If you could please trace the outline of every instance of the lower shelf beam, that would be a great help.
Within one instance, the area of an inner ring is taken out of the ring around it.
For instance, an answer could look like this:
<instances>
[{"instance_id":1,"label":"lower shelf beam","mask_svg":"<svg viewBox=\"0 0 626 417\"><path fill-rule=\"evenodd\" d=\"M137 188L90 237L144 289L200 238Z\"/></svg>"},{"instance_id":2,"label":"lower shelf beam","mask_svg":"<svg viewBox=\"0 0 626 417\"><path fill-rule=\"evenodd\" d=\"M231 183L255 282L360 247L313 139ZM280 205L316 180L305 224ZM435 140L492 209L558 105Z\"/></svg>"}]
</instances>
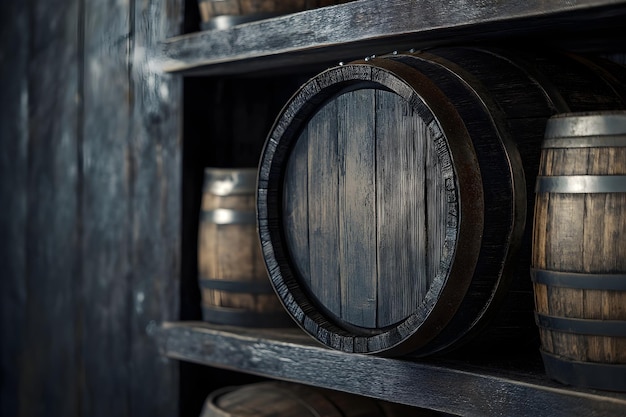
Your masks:
<instances>
[{"instance_id":1,"label":"lower shelf beam","mask_svg":"<svg viewBox=\"0 0 626 417\"><path fill-rule=\"evenodd\" d=\"M482 367L475 364L456 361L394 359L338 352L322 346L298 329L256 329L221 326L198 322L167 322L154 333L161 352L167 357L260 376L337 390L407 405L461 415L492 416L548 416L552 417L591 416L626 416L626 394L567 387L552 381L539 372L508 369L504 367Z\"/></svg>"}]
</instances>

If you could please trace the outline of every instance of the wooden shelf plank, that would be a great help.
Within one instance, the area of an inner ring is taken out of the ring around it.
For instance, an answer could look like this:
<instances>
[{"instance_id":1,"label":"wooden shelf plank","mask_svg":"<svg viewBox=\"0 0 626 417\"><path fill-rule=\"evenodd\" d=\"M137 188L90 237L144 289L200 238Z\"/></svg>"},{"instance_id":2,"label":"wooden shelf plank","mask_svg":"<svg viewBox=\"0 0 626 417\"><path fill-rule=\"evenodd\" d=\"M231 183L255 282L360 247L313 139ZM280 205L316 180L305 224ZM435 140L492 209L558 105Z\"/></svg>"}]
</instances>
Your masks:
<instances>
[{"instance_id":1,"label":"wooden shelf plank","mask_svg":"<svg viewBox=\"0 0 626 417\"><path fill-rule=\"evenodd\" d=\"M420 48L460 42L488 41L518 35L542 37L542 46L548 41L583 48L585 42L593 42L593 48L597 48L603 37L619 45L623 39L626 16L626 0L528 0L517 2L490 0L478 2L460 2L456 0L419 0L408 2L401 0L359 0L349 3L316 9L236 26L225 30L197 32L169 39L163 43L163 67L165 71L194 75L218 75L292 68L318 63L325 64L410 48Z\"/></svg>"},{"instance_id":2,"label":"wooden shelf plank","mask_svg":"<svg viewBox=\"0 0 626 417\"><path fill-rule=\"evenodd\" d=\"M622 416L626 414L626 394L566 387L546 378L539 364L521 369L512 365L514 361L500 367L451 359L421 360L395 359L345 353L325 348L298 329L248 329L213 325L197 322L168 322L159 327L155 334L160 350L168 357L221 368L363 395L383 400L461 415L499 416L503 415L564 417L579 416Z\"/></svg>"}]
</instances>

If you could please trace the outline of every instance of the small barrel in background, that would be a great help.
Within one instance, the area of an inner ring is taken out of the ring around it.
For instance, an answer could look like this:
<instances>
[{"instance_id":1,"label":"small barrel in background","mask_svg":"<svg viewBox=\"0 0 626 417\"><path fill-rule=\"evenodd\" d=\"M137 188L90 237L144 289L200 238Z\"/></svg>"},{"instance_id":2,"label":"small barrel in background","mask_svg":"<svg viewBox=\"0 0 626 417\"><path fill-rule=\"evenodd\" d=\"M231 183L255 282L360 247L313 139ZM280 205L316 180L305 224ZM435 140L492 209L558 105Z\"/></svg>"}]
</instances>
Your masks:
<instances>
[{"instance_id":1,"label":"small barrel in background","mask_svg":"<svg viewBox=\"0 0 626 417\"><path fill-rule=\"evenodd\" d=\"M202 296L204 320L213 323L254 327L282 327L293 324L274 292L267 276L256 228L255 200L256 172L255 168L235 169L206 168L205 172L198 246L199 280Z\"/></svg>"},{"instance_id":2,"label":"small barrel in background","mask_svg":"<svg viewBox=\"0 0 626 417\"><path fill-rule=\"evenodd\" d=\"M597 112L593 113L573 113L554 116L548 122L542 150L540 169L536 184L536 198L533 235L532 276L534 283L537 322L540 329L542 352L546 372L550 377L566 384L626 392L626 112Z\"/></svg>"},{"instance_id":3,"label":"small barrel in background","mask_svg":"<svg viewBox=\"0 0 626 417\"><path fill-rule=\"evenodd\" d=\"M200 417L269 417L273 416L290 417L315 417L319 416L330 417L419 417L440 416L444 414L433 411L389 403L351 394L286 382L271 381L246 385L238 387L227 387L213 392L207 399Z\"/></svg>"},{"instance_id":4,"label":"small barrel in background","mask_svg":"<svg viewBox=\"0 0 626 417\"><path fill-rule=\"evenodd\" d=\"M199 0L198 3L202 21L201 26L202 30L225 29L240 24L282 15L336 4L345 3L352 0Z\"/></svg>"}]
</instances>

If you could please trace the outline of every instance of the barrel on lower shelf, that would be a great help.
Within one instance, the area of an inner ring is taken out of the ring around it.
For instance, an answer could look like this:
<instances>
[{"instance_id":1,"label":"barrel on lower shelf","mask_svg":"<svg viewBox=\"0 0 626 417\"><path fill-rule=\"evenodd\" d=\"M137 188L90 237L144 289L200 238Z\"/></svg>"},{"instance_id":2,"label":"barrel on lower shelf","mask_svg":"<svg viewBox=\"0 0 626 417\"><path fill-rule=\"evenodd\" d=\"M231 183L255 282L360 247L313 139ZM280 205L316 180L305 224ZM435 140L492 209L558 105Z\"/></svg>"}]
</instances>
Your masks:
<instances>
[{"instance_id":1,"label":"barrel on lower shelf","mask_svg":"<svg viewBox=\"0 0 626 417\"><path fill-rule=\"evenodd\" d=\"M548 121L536 191L532 271L536 299L537 323L540 329L542 354L547 374L557 380L571 385L621 391L626 391L626 112L600 112L592 113L556 115Z\"/></svg>"},{"instance_id":2,"label":"barrel on lower shelf","mask_svg":"<svg viewBox=\"0 0 626 417\"><path fill-rule=\"evenodd\" d=\"M209 395L205 403L201 417L309 417L427 417L442 416L437 412L389 403L351 394L286 382L270 381L235 387L227 387L216 391Z\"/></svg>"},{"instance_id":3,"label":"barrel on lower shelf","mask_svg":"<svg viewBox=\"0 0 626 417\"><path fill-rule=\"evenodd\" d=\"M286 14L337 4L345 3L352 0L198 0L198 4L202 21L201 26L203 30L223 29L231 27L236 25Z\"/></svg>"},{"instance_id":4,"label":"barrel on lower shelf","mask_svg":"<svg viewBox=\"0 0 626 417\"><path fill-rule=\"evenodd\" d=\"M292 317L309 334L327 346L343 351L387 355L411 354L421 356L450 351L470 342L484 350L491 348L500 351L538 344L532 286L529 277L534 185L538 169L540 148L548 118L558 112L624 108L626 93L617 79L624 71L609 64L557 53L527 54L480 48L440 48L418 53L394 53L328 69L304 84L285 106L268 137L261 158L257 200L260 237L272 283Z\"/></svg>"},{"instance_id":5,"label":"barrel on lower shelf","mask_svg":"<svg viewBox=\"0 0 626 417\"><path fill-rule=\"evenodd\" d=\"M204 321L220 324L257 327L274 327L293 326L293 322L284 310L271 285L264 264L256 227L255 196L257 168L231 169L207 168L205 172L198 245L199 280L202 296Z\"/></svg>"}]
</instances>

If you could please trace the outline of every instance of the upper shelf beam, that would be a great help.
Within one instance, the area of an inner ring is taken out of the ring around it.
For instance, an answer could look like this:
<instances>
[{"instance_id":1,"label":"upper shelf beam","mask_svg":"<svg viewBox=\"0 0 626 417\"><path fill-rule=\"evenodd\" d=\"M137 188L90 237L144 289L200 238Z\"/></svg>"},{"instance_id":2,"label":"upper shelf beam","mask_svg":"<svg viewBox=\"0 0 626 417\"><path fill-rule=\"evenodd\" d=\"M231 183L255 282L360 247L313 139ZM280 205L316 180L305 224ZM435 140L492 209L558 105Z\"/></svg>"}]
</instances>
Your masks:
<instances>
[{"instance_id":1,"label":"upper shelf beam","mask_svg":"<svg viewBox=\"0 0 626 417\"><path fill-rule=\"evenodd\" d=\"M229 29L199 32L168 39L163 43L164 71L213 75L267 70L348 59L405 48L430 46L456 42L483 41L506 35L525 34L545 34L559 31L575 35L595 28L603 30L612 29L623 35L626 20L626 0L535 0L513 1L489 0L474 1L454 0L359 0L349 3L316 9L236 26Z\"/></svg>"}]
</instances>

